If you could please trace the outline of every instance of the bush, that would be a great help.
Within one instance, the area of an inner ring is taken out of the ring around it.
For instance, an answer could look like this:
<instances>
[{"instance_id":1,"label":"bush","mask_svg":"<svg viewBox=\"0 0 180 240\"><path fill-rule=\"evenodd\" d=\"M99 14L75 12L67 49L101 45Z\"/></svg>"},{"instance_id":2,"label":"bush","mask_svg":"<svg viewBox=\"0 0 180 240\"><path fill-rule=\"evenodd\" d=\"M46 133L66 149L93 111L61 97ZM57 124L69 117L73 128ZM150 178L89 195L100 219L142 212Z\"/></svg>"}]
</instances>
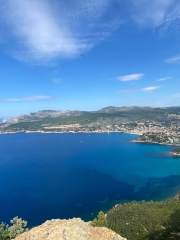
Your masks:
<instances>
[{"instance_id":1,"label":"bush","mask_svg":"<svg viewBox=\"0 0 180 240\"><path fill-rule=\"evenodd\" d=\"M107 224L107 220L105 215L101 210L97 216L98 217L94 219L91 224L93 226L101 227L105 227Z\"/></svg>"},{"instance_id":2,"label":"bush","mask_svg":"<svg viewBox=\"0 0 180 240\"><path fill-rule=\"evenodd\" d=\"M13 225L8 228L9 236L12 239L16 238L18 236L24 232L28 230L27 228L26 230L27 222L27 221L22 220L22 218L15 217L15 219L14 217L11 221L10 219L10 223Z\"/></svg>"},{"instance_id":3,"label":"bush","mask_svg":"<svg viewBox=\"0 0 180 240\"><path fill-rule=\"evenodd\" d=\"M21 218L16 217L11 220L10 219L10 223L13 225L10 226L2 222L0 225L0 240L8 240L13 239L20 235L21 234L26 231L28 231L29 230L25 227L27 226L27 221L22 220L22 218Z\"/></svg>"},{"instance_id":4,"label":"bush","mask_svg":"<svg viewBox=\"0 0 180 240\"><path fill-rule=\"evenodd\" d=\"M9 236L8 229L8 225L4 224L6 223L1 222L0 227L0 240L9 240L10 239Z\"/></svg>"}]
</instances>

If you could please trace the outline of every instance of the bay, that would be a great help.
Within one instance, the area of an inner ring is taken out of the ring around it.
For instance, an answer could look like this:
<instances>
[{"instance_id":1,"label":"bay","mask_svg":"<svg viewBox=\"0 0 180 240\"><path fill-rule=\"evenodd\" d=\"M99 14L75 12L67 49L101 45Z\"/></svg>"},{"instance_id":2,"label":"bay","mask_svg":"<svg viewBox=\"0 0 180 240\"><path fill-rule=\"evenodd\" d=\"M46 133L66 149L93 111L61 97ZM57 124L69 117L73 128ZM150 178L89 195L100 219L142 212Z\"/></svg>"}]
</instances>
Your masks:
<instances>
[{"instance_id":1,"label":"bay","mask_svg":"<svg viewBox=\"0 0 180 240\"><path fill-rule=\"evenodd\" d=\"M0 134L0 221L9 222L13 217L18 216L28 221L29 226L33 226L38 225L49 219L80 217L85 220L90 220L94 218L98 211L102 210L106 211L117 203L135 200L162 200L176 195L180 190L180 159L172 156L170 152L175 147L162 145L134 143L130 142L138 136L121 133L79 133L75 134L71 133L58 134L28 133L17 133L15 134Z\"/></svg>"}]
</instances>

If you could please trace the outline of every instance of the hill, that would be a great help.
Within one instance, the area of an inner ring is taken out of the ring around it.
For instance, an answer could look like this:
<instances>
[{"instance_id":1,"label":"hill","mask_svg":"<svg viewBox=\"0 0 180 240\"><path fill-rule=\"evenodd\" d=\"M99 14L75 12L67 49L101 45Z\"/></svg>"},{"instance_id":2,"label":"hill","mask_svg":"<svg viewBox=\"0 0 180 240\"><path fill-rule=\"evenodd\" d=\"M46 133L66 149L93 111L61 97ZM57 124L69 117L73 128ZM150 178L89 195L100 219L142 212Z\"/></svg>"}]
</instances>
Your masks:
<instances>
[{"instance_id":1,"label":"hill","mask_svg":"<svg viewBox=\"0 0 180 240\"><path fill-rule=\"evenodd\" d=\"M137 142L151 142L175 145L180 145L180 107L159 108L157 107L140 107L136 106L128 107L117 107L109 106L96 111L60 111L46 110L40 111L26 115L22 115L3 120L3 123L0 123L0 133L23 132L21 131L32 132L114 132L114 131L118 132L135 133L143 136L137 138Z\"/></svg>"},{"instance_id":2,"label":"hill","mask_svg":"<svg viewBox=\"0 0 180 240\"><path fill-rule=\"evenodd\" d=\"M125 237L129 240L179 240L180 238L180 200L178 196L177 198L173 198L166 201L156 202L151 201L147 202L143 201L139 202L134 201L130 203L126 203L122 205L120 204L117 205L112 209L108 212L107 217L108 223L108 227L115 231L119 234Z\"/></svg>"}]
</instances>

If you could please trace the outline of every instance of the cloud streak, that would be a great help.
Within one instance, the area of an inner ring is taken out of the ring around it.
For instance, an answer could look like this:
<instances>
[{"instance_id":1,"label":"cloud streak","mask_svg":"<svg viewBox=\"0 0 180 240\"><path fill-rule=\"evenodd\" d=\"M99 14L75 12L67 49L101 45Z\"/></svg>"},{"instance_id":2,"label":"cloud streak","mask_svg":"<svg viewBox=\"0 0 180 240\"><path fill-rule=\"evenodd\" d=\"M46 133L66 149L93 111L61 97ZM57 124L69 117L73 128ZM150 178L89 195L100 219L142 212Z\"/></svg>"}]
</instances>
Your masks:
<instances>
[{"instance_id":1,"label":"cloud streak","mask_svg":"<svg viewBox=\"0 0 180 240\"><path fill-rule=\"evenodd\" d=\"M180 56L176 56L176 57L169 58L164 61L167 63L173 63L180 64Z\"/></svg>"},{"instance_id":2,"label":"cloud streak","mask_svg":"<svg viewBox=\"0 0 180 240\"><path fill-rule=\"evenodd\" d=\"M145 74L130 74L132 75L128 75L117 77L116 79L120 81L129 81L138 80L142 78Z\"/></svg>"},{"instance_id":3,"label":"cloud streak","mask_svg":"<svg viewBox=\"0 0 180 240\"><path fill-rule=\"evenodd\" d=\"M151 91L156 90L162 87L163 86L151 86L149 87L143 88L142 91Z\"/></svg>"},{"instance_id":4,"label":"cloud streak","mask_svg":"<svg viewBox=\"0 0 180 240\"><path fill-rule=\"evenodd\" d=\"M159 88L163 87L161 86L151 86L149 87L148 87L140 89L130 89L122 90L115 92L118 94L123 94L121 95L125 94L129 94L137 92L148 91L146 92L151 92L158 89Z\"/></svg>"},{"instance_id":5,"label":"cloud streak","mask_svg":"<svg viewBox=\"0 0 180 240\"><path fill-rule=\"evenodd\" d=\"M167 78L162 78L155 80L158 81L163 81L168 80L173 78L171 77L165 77Z\"/></svg>"},{"instance_id":6,"label":"cloud streak","mask_svg":"<svg viewBox=\"0 0 180 240\"><path fill-rule=\"evenodd\" d=\"M3 99L0 101L7 102L30 102L41 101L51 99L51 96L41 95L38 95L34 96L28 96L21 98L9 98Z\"/></svg>"}]
</instances>

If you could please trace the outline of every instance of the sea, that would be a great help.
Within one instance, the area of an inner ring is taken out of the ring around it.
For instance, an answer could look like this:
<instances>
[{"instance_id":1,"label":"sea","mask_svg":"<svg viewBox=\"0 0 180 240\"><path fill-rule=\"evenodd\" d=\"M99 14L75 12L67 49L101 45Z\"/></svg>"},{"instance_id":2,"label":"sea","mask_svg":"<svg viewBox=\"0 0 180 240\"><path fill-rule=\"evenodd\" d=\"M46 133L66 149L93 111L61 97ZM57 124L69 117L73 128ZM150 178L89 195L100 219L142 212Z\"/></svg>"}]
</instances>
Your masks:
<instances>
[{"instance_id":1,"label":"sea","mask_svg":"<svg viewBox=\"0 0 180 240\"><path fill-rule=\"evenodd\" d=\"M139 136L122 133L65 133L61 134L51 133L47 134L41 133L16 133L14 134L0 134L0 220L7 223L15 216L21 217L28 222L29 227L39 225L47 220L59 218L64 219L79 217L86 221L91 220L96 217L96 214L101 210L106 212L116 204L135 200L139 201L143 200L148 201L152 200L157 201L164 200L177 195L180 191L180 158L171 156L170 152L176 147L162 145L137 143L131 142Z\"/></svg>"}]
</instances>

